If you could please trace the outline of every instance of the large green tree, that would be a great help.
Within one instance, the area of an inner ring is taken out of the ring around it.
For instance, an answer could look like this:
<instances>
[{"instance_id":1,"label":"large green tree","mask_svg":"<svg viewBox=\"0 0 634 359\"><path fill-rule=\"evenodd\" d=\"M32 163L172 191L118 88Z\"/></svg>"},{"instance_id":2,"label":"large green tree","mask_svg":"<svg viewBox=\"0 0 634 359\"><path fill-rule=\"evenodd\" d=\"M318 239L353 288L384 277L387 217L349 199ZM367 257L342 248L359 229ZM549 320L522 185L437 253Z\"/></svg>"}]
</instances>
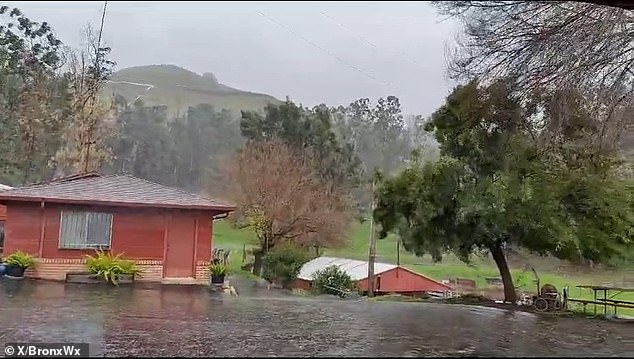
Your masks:
<instances>
[{"instance_id":1,"label":"large green tree","mask_svg":"<svg viewBox=\"0 0 634 359\"><path fill-rule=\"evenodd\" d=\"M448 97L445 105L435 112L428 126L439 142L442 157L438 162L424 163L414 158L409 167L395 177L385 181L378 193L378 205L374 214L382 229L381 237L395 230L401 237L405 248L420 256L428 252L436 260L441 260L444 253L451 251L467 262L473 252L489 252L497 264L504 284L506 301L515 302L516 294L504 250L509 246L522 247L540 254L552 254L560 258L572 259L585 258L600 261L631 251L631 238L634 233L633 197L611 173L609 167L584 166L583 156L569 156L576 149L563 146L542 146L545 142L535 139L547 136L540 124L550 119L534 115L535 107L522 105L503 80L481 88L475 80L467 85L459 87ZM568 134L572 138L585 129L579 128Z\"/></svg>"},{"instance_id":2,"label":"large green tree","mask_svg":"<svg viewBox=\"0 0 634 359\"><path fill-rule=\"evenodd\" d=\"M0 178L4 183L21 184L47 176L47 162L54 153L57 143L56 136L65 117L63 112L66 88L64 79L60 78L57 71L61 65L60 58L61 41L57 39L49 25L45 22L39 23L31 20L18 9L0 5L0 17L2 23L0 27L0 167L2 174Z\"/></svg>"},{"instance_id":3,"label":"large green tree","mask_svg":"<svg viewBox=\"0 0 634 359\"><path fill-rule=\"evenodd\" d=\"M178 118L170 124L170 132L174 141L174 147L177 155L176 160L176 171L179 186L192 189L199 189L206 188L210 191L216 192L218 187L227 179L223 176L223 167L228 157L232 156L240 148L244 141L240 134L239 124L232 116L230 111L225 109L218 111L208 104L200 104L190 107L184 116Z\"/></svg>"},{"instance_id":4,"label":"large green tree","mask_svg":"<svg viewBox=\"0 0 634 359\"><path fill-rule=\"evenodd\" d=\"M219 186L221 181L226 179L222 176L222 167L226 156L233 155L243 142L237 123L228 110L216 111L212 106L205 104L190 107L186 113L171 119L166 106L146 106L140 98L132 104L128 104L120 95L116 97L117 111L118 133L110 142L114 158L112 164L104 167L104 171L125 172L168 185L174 185L192 190L202 190L207 185Z\"/></svg>"},{"instance_id":5,"label":"large green tree","mask_svg":"<svg viewBox=\"0 0 634 359\"><path fill-rule=\"evenodd\" d=\"M584 137L592 138L601 151L613 151L621 149L626 153L632 154L634 145L631 128L634 124L634 45L632 27L634 20L634 11L613 3L611 7L600 1L436 1L436 5L442 14L453 17L462 23L463 29L450 57L449 75L464 82L477 77L489 83L502 76L514 80L514 90L519 94L529 98L535 91L541 91L545 88L554 91L571 88L583 95L576 97L590 113L589 119L595 122L597 130L589 133Z\"/></svg>"},{"instance_id":6,"label":"large green tree","mask_svg":"<svg viewBox=\"0 0 634 359\"><path fill-rule=\"evenodd\" d=\"M304 154L309 154L316 164L318 172L325 182L330 185L332 190L343 188L352 188L358 185L361 173L360 162L355 152L354 145L338 135L333 125L333 116L329 108L324 105L308 108L297 105L288 100L280 105L269 105L265 108L264 115L256 112L242 112L240 127L242 135L249 140L262 141L278 139L289 145L293 149Z\"/></svg>"},{"instance_id":7,"label":"large green tree","mask_svg":"<svg viewBox=\"0 0 634 359\"><path fill-rule=\"evenodd\" d=\"M368 99L360 99L352 103L347 107L339 110L344 112L345 123L350 130L351 136L364 167L366 176L371 177L375 168L386 174L394 172L408 156L411 150L408 135L408 130L405 123L399 99L393 95L385 98L380 98L373 107Z\"/></svg>"},{"instance_id":8,"label":"large green tree","mask_svg":"<svg viewBox=\"0 0 634 359\"><path fill-rule=\"evenodd\" d=\"M385 174L391 174L402 168L411 151L420 145L411 134L415 132L414 128L408 128L401 107L399 99L394 96L379 99L374 105L368 98L361 98L346 106L331 109L334 119L335 129L345 138L354 145L355 152L360 160L363 171L363 185L354 189L353 193L362 213L367 215L371 200L371 183L374 172L377 170Z\"/></svg>"},{"instance_id":9,"label":"large green tree","mask_svg":"<svg viewBox=\"0 0 634 359\"><path fill-rule=\"evenodd\" d=\"M117 97L118 110L117 121L119 130L116 136L110 140L110 144L115 158L110 165L106 166L105 170L120 173L129 173L139 177L167 184L174 184L170 181L174 170L174 144L169 132L167 110L166 106L145 106L142 100L137 100L133 105L128 105L121 97Z\"/></svg>"}]
</instances>

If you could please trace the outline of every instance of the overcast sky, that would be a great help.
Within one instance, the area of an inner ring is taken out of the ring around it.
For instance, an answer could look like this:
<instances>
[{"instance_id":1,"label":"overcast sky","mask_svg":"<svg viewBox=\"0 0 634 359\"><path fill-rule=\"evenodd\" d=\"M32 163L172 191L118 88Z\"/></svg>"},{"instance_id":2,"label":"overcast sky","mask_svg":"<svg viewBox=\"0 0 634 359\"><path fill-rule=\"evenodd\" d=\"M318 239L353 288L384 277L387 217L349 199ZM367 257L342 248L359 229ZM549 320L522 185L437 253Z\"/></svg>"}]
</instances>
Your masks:
<instances>
[{"instance_id":1,"label":"overcast sky","mask_svg":"<svg viewBox=\"0 0 634 359\"><path fill-rule=\"evenodd\" d=\"M451 46L458 28L454 22L438 16L429 2L396 2L300 2L296 3L276 2L112 2L108 2L103 37L106 45L110 46L118 68L154 64L174 64L198 73L211 72L224 84L240 89L270 94L282 100L287 96L308 106L324 103L331 105L346 104L361 96L374 100L392 94L399 97L406 112L428 115L441 104L451 87L445 71L447 45ZM80 44L82 27L89 22L98 28L104 2L12 2L8 5L19 7L32 21L49 21L61 40L72 47Z\"/></svg>"}]
</instances>

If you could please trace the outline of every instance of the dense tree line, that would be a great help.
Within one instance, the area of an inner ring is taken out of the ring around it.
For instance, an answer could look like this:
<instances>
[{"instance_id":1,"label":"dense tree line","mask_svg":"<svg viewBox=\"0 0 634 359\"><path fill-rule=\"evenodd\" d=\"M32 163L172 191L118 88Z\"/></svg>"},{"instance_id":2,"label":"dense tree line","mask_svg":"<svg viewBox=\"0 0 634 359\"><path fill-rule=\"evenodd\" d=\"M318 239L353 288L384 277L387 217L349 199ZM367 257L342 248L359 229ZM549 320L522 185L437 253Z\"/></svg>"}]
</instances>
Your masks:
<instances>
[{"instance_id":1,"label":"dense tree line","mask_svg":"<svg viewBox=\"0 0 634 359\"><path fill-rule=\"evenodd\" d=\"M359 202L367 201L367 194L359 190L375 167L388 172L399 166L415 146L405 124L398 99L394 97L382 98L374 108L368 99L358 100L346 107L330 108L324 105L308 108L288 102L278 106L270 105L258 113L245 111L241 116L203 104L191 107L185 113L171 116L165 106L146 106L141 98L131 102L115 94L103 94L103 86L114 70L114 62L108 59L109 48L100 46L95 34L89 26L85 32L85 43L78 49L66 48L46 22L38 23L26 18L20 10L2 6L0 16L4 17L0 35L0 182L16 186L32 183L74 173L97 170L107 173L128 173L147 179L196 191L205 190L221 196L226 180L224 170L234 153L248 140L277 137L283 139L294 148L308 148L318 157L320 176L330 179L333 185L343 185L350 191L357 189Z\"/></svg>"}]
</instances>

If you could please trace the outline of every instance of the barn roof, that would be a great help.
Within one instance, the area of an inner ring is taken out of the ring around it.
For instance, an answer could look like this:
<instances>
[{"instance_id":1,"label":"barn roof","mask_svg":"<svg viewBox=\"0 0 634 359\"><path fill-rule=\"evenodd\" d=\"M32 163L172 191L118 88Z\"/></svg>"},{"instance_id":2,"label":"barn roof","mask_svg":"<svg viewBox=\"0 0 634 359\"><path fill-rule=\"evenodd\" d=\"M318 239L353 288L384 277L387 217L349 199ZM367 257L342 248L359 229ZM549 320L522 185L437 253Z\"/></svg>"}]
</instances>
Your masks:
<instances>
[{"instance_id":1,"label":"barn roof","mask_svg":"<svg viewBox=\"0 0 634 359\"><path fill-rule=\"evenodd\" d=\"M0 185L0 191L4 191L12 189L12 187L1 184Z\"/></svg>"},{"instance_id":2,"label":"barn roof","mask_svg":"<svg viewBox=\"0 0 634 359\"><path fill-rule=\"evenodd\" d=\"M364 279L368 277L368 261L363 261L343 258L329 257L322 256L312 260L303 265L298 276L299 279L311 281L314 273L332 265L335 265L344 271L355 281ZM398 267L396 265L384 263L375 263L374 268L374 274L380 274Z\"/></svg>"},{"instance_id":3,"label":"barn roof","mask_svg":"<svg viewBox=\"0 0 634 359\"><path fill-rule=\"evenodd\" d=\"M229 212L235 209L233 206L176 188L163 185L128 175L102 175L94 173L67 177L29 186L16 188L0 192L0 203L5 203L9 201L46 201L56 203L102 205L140 207L173 208L211 210L216 210L222 212Z\"/></svg>"}]
</instances>

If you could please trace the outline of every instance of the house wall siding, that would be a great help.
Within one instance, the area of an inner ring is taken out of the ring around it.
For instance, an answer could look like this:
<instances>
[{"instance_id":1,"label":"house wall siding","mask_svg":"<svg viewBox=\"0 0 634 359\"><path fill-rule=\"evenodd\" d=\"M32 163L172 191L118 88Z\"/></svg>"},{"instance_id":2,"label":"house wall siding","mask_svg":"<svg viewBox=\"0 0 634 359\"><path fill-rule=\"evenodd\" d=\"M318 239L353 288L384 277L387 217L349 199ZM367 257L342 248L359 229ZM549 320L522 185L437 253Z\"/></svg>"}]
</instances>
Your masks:
<instances>
[{"instance_id":1,"label":"house wall siding","mask_svg":"<svg viewBox=\"0 0 634 359\"><path fill-rule=\"evenodd\" d=\"M306 290L306 291L311 290L311 282L303 279L299 279L298 277L293 283L292 287L295 288L299 289Z\"/></svg>"},{"instance_id":2,"label":"house wall siding","mask_svg":"<svg viewBox=\"0 0 634 359\"><path fill-rule=\"evenodd\" d=\"M197 261L205 261L209 262L211 260L211 256L213 244L213 221L203 215L198 217L197 225L198 229L198 242L196 250L197 254Z\"/></svg>"},{"instance_id":3,"label":"house wall siding","mask_svg":"<svg viewBox=\"0 0 634 359\"><path fill-rule=\"evenodd\" d=\"M86 271L85 258L64 259L58 258L40 258L38 264L35 268L27 270L25 274L26 277L42 279L64 281L68 272ZM162 277L163 262L155 260L134 260L142 271L141 276L135 278L135 280L142 281L160 281Z\"/></svg>"},{"instance_id":4,"label":"house wall siding","mask_svg":"<svg viewBox=\"0 0 634 359\"><path fill-rule=\"evenodd\" d=\"M379 274L380 280L380 285L377 289L377 292L384 293L405 293L409 292L416 293L434 291L442 292L450 289L428 278L411 272L402 268L398 267ZM362 291L367 291L368 287L368 279L366 278L357 282Z\"/></svg>"},{"instance_id":5,"label":"house wall siding","mask_svg":"<svg viewBox=\"0 0 634 359\"><path fill-rule=\"evenodd\" d=\"M0 221L4 221L6 218L6 214L7 210L5 206L1 205L0 206Z\"/></svg>"},{"instance_id":6,"label":"house wall siding","mask_svg":"<svg viewBox=\"0 0 634 359\"><path fill-rule=\"evenodd\" d=\"M402 268L398 267L377 275L380 279L380 287L375 291L378 293L399 293L403 294L412 293L420 293L434 291L443 292L451 289L430 279ZM291 287L306 290L311 290L311 282L303 279L296 279ZM366 292L368 288L368 280L366 278L356 282L358 287L361 291Z\"/></svg>"},{"instance_id":7,"label":"house wall siding","mask_svg":"<svg viewBox=\"0 0 634 359\"><path fill-rule=\"evenodd\" d=\"M5 242L4 253L8 254L20 249L37 257L39 264L37 268L28 270L25 275L36 278L64 280L66 271L86 271L84 258L86 254L94 254L94 250L59 249L59 235L62 210L80 210L113 213L111 249L113 253L123 253L123 258L135 260L144 272L139 280L160 280L163 276L163 263L166 223L165 216L169 215L173 221L185 221L191 223L193 217L197 223L196 259L193 270L195 277L204 279L208 277L206 268L211 256L212 217L214 213L195 211L148 209L133 209L112 207L72 206L46 204L43 210L38 203L10 202L7 207L7 220L5 226ZM42 224L44 224L44 238L40 254L40 240ZM191 257L187 260L191 263Z\"/></svg>"},{"instance_id":8,"label":"house wall siding","mask_svg":"<svg viewBox=\"0 0 634 359\"><path fill-rule=\"evenodd\" d=\"M55 259L43 258L38 260L39 262L36 268L30 269L25 272L25 277L59 281L64 281L68 272L82 271L86 270L85 259ZM163 278L163 261L151 260L134 260L142 271L141 276L135 278L136 281L160 282ZM201 283L207 283L209 280L208 262L198 261L196 267L195 279L200 280Z\"/></svg>"},{"instance_id":9,"label":"house wall siding","mask_svg":"<svg viewBox=\"0 0 634 359\"><path fill-rule=\"evenodd\" d=\"M4 254L6 255L18 250L38 256L39 252L40 230L41 216L39 204L29 203L17 203L7 207L7 219L5 225L5 233Z\"/></svg>"}]
</instances>

